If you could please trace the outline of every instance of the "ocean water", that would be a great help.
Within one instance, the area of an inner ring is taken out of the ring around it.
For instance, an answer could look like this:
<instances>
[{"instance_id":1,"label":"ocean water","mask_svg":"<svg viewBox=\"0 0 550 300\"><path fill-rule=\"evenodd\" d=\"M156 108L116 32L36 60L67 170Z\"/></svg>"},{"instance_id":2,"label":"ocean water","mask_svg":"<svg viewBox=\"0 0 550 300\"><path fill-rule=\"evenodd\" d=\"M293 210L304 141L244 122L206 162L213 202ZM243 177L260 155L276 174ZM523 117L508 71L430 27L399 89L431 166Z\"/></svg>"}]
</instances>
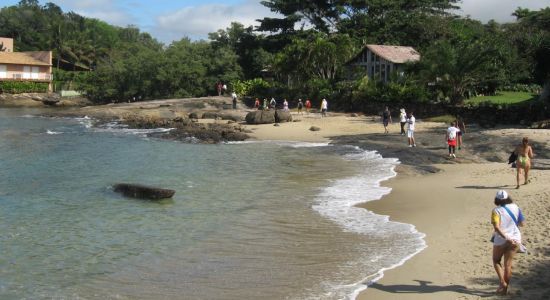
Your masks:
<instances>
[{"instance_id":1,"label":"ocean water","mask_svg":"<svg viewBox=\"0 0 550 300\"><path fill-rule=\"evenodd\" d=\"M411 225L388 221L388 216L380 216L355 206L359 203L375 200L390 192L390 188L380 187L380 182L393 176L397 160L380 156L374 152L352 146L288 142L252 142L206 145L165 140L146 136L150 131L128 129L114 124L96 126L90 118L50 118L37 116L43 111L23 109L0 109L0 299L351 299L370 282L377 280L385 269L397 266L425 247L423 236ZM172 199L155 202L126 198L112 191L112 185L119 182L133 182L175 189L176 193ZM156 129L157 135L170 129Z\"/></svg>"}]
</instances>

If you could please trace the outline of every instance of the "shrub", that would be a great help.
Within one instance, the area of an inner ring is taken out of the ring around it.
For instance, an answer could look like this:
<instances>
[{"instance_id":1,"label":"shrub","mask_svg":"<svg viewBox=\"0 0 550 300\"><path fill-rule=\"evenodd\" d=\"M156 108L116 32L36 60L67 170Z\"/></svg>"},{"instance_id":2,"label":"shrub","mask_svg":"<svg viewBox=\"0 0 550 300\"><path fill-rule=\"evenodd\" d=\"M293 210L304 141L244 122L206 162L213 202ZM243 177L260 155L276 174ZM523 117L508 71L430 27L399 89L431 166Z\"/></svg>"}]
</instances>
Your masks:
<instances>
[{"instance_id":1,"label":"shrub","mask_svg":"<svg viewBox=\"0 0 550 300\"><path fill-rule=\"evenodd\" d=\"M48 90L48 83L40 82L15 81L0 81L0 90L3 92L15 94L24 93L46 93Z\"/></svg>"}]
</instances>

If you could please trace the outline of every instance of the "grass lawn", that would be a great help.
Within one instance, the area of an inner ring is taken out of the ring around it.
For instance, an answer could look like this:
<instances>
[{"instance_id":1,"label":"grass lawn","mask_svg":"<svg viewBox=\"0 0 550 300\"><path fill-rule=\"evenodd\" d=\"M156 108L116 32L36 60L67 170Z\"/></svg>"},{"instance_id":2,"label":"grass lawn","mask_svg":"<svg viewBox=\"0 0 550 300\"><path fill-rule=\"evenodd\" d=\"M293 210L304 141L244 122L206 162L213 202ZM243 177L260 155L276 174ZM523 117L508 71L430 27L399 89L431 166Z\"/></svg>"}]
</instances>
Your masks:
<instances>
[{"instance_id":1,"label":"grass lawn","mask_svg":"<svg viewBox=\"0 0 550 300\"><path fill-rule=\"evenodd\" d=\"M515 92L501 91L497 91L496 96L480 96L468 99L465 100L465 104L478 104L482 102L486 102L486 101L497 104L510 104L522 102L535 99L539 96L528 92Z\"/></svg>"}]
</instances>

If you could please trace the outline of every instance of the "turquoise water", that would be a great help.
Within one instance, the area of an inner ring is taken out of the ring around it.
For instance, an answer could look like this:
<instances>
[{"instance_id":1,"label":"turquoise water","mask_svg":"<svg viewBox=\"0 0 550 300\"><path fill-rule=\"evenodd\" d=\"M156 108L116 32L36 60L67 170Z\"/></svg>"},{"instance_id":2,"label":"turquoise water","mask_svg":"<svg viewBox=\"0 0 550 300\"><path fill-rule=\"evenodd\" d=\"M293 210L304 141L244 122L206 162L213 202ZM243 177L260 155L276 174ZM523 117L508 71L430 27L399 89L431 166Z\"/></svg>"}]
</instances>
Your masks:
<instances>
[{"instance_id":1,"label":"turquoise water","mask_svg":"<svg viewBox=\"0 0 550 300\"><path fill-rule=\"evenodd\" d=\"M394 175L392 168L398 162L355 147L275 142L210 145L192 144L145 137L146 132L111 126L95 126L93 120L81 119L36 117L41 111L0 108L0 299L7 299L288 299L338 299L351 297L383 269L397 265L424 246L421 235L411 225L389 222L387 218L353 206L358 203L379 198L390 190L379 186L379 182ZM154 202L126 198L113 192L111 186L118 182L133 182L176 189L173 199Z\"/></svg>"}]
</instances>

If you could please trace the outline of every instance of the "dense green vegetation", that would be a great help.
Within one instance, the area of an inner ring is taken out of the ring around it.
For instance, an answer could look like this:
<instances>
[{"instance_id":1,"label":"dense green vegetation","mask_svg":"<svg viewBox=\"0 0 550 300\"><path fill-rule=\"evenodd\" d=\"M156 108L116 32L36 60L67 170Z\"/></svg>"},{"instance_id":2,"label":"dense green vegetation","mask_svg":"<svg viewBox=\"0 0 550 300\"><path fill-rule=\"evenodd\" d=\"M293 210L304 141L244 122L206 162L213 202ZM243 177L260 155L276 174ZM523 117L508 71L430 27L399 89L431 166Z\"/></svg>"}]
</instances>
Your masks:
<instances>
[{"instance_id":1,"label":"dense green vegetation","mask_svg":"<svg viewBox=\"0 0 550 300\"><path fill-rule=\"evenodd\" d=\"M36 82L14 81L0 81L0 91L3 92L16 94L21 93L44 93L48 91L48 83Z\"/></svg>"},{"instance_id":2,"label":"dense green vegetation","mask_svg":"<svg viewBox=\"0 0 550 300\"><path fill-rule=\"evenodd\" d=\"M499 91L519 91L517 87L529 87L527 93L544 88L541 99L547 99L550 92L550 8L534 11L519 8L513 13L517 22L502 24L491 21L486 24L451 13L459 6L460 0L390 0L380 1L334 0L305 1L266 0L261 3L280 14L281 18L264 18L256 29L233 22L230 27L209 34L209 41L191 41L187 37L165 46L149 35L132 26L124 28L114 26L70 12L64 12L53 3L40 4L37 0L21 0L18 5L1 8L0 13L0 36L14 37L17 51L52 49L54 53L55 79L83 91L95 102L125 101L132 98L143 99L215 95L215 82L222 81L243 95L263 97L310 98L315 102L325 96L331 100L331 108L348 109L361 109L378 102L386 103L459 105L469 98L477 99L477 95L494 95ZM346 63L363 48L365 44L405 45L415 47L421 54L421 62L407 66L405 76L392 75L393 80L386 84L365 77L363 73L347 68Z\"/></svg>"}]
</instances>

